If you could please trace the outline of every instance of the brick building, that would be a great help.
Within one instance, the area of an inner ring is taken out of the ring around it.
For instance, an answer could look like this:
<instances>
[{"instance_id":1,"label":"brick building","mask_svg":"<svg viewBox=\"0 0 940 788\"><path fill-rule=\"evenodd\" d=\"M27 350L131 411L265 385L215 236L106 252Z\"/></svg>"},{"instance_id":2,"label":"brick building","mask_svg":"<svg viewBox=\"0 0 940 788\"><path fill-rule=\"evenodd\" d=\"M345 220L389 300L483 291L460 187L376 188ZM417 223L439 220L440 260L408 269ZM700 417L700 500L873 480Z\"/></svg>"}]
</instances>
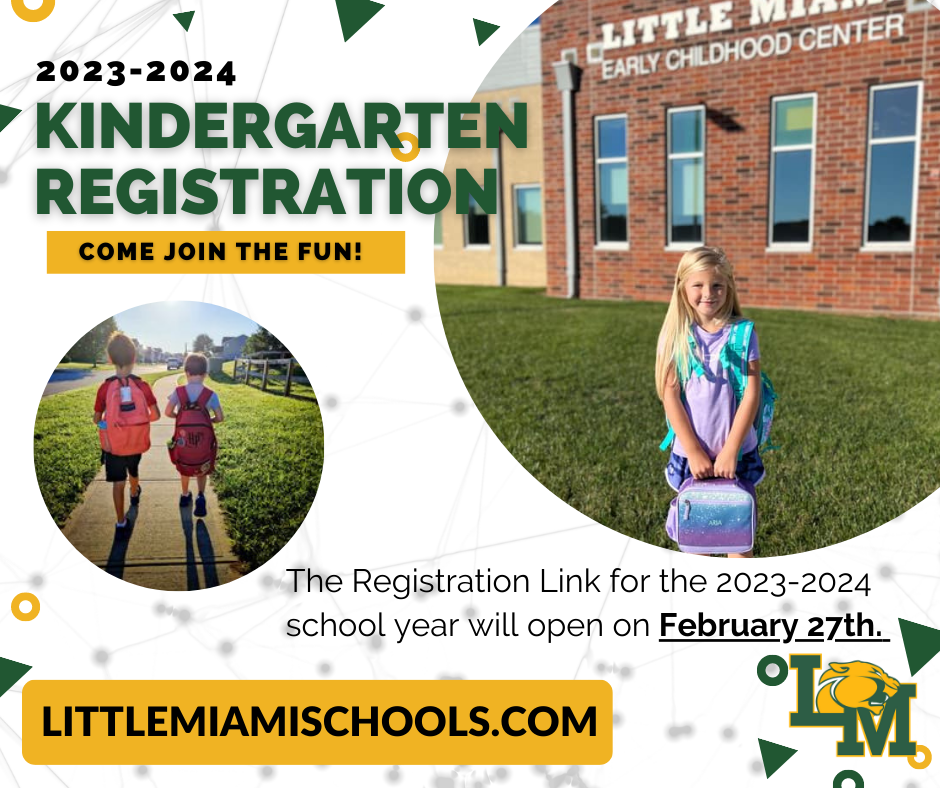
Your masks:
<instances>
[{"instance_id":1,"label":"brick building","mask_svg":"<svg viewBox=\"0 0 940 788\"><path fill-rule=\"evenodd\" d=\"M545 175L545 243L549 294L562 297L667 300L682 251L702 243L724 247L733 263L743 305L931 317L940 315L940 11L924 0L740 0L684 5L671 1L560 0L541 17ZM570 137L571 164L566 178L566 130ZM566 210L566 188L574 199Z\"/></svg>"},{"instance_id":2,"label":"brick building","mask_svg":"<svg viewBox=\"0 0 940 788\"><path fill-rule=\"evenodd\" d=\"M453 202L435 218L435 278L438 283L531 286L544 287L546 283L546 264L543 243L542 187L543 172L542 125L542 71L539 26L537 22L523 32L494 65L472 100L483 108L488 102L497 102L512 118L514 104L521 102L527 105L527 147L523 149L503 141L498 149L452 149L447 157L444 172L453 185L457 168L466 169L482 184L484 169L491 168L498 172L501 196L497 214L488 216L475 202L471 202L469 215L456 214ZM463 132L466 137L483 135L484 115L476 115L478 132Z\"/></svg>"}]
</instances>

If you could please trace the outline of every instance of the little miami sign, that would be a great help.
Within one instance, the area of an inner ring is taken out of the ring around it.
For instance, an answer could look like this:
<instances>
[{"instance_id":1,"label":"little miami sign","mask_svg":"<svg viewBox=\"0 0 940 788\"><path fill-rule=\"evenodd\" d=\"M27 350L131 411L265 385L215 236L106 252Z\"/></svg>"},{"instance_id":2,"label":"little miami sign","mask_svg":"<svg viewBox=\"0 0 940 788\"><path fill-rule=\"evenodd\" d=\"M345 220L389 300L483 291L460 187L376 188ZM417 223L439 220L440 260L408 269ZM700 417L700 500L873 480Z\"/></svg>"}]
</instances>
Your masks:
<instances>
[{"instance_id":1,"label":"little miami sign","mask_svg":"<svg viewBox=\"0 0 940 788\"><path fill-rule=\"evenodd\" d=\"M794 50L807 52L904 36L904 15L899 13L877 15L833 24L824 23L824 15L883 6L886 0L749 0L749 35L737 38L725 36L718 40L708 41L707 36L730 33L734 28L735 0L721 0L705 6L690 6L680 9L626 19L619 23L609 22L601 25L601 40L587 45L587 60L589 64L602 66L602 78L606 80L654 73L662 69L673 71L689 68L784 55ZM797 31L760 32L760 28L780 21L797 24L802 21L813 23ZM703 38L704 42L676 48L648 52L649 45L666 44L681 37L688 39ZM639 46L648 50L643 54L632 54L628 51Z\"/></svg>"}]
</instances>

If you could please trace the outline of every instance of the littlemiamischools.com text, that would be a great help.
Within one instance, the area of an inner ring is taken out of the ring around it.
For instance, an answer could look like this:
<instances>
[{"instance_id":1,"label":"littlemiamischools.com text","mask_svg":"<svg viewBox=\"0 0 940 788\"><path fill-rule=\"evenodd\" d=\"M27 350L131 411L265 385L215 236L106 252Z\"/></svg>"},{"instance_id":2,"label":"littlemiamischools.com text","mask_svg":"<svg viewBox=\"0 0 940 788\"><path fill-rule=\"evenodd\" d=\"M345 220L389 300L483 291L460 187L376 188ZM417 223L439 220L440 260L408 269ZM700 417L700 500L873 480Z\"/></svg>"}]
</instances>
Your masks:
<instances>
[{"instance_id":1,"label":"littlemiamischools.com text","mask_svg":"<svg viewBox=\"0 0 940 788\"><path fill-rule=\"evenodd\" d=\"M514 737L530 734L537 736L597 735L597 710L594 705L577 712L567 705L556 708L544 704L531 709L516 704L497 711L481 705L470 708L425 706L414 711L400 704L388 707L332 706L326 709L315 706L292 706L265 710L258 706L240 707L199 706L186 710L178 706L148 706L144 708L116 706L66 706L57 710L50 706L43 706L43 736L91 736L106 723L108 736L155 737L192 735L201 737L314 736L404 736L414 731L427 738L442 735L451 737L497 735L503 734Z\"/></svg>"}]
</instances>

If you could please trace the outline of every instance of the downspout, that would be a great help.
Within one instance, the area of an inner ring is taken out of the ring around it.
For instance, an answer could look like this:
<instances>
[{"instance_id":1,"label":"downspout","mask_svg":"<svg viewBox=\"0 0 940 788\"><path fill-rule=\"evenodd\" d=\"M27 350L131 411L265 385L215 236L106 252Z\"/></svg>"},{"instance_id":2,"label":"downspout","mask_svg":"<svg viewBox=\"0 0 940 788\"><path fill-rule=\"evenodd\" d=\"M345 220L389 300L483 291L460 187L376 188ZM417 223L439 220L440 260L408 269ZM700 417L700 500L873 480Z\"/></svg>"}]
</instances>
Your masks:
<instances>
[{"instance_id":1,"label":"downspout","mask_svg":"<svg viewBox=\"0 0 940 788\"><path fill-rule=\"evenodd\" d=\"M568 62L554 63L557 88L562 92L565 200L566 265L567 283L567 299L578 299L579 263L577 251L577 207L575 179L574 144L574 93L579 89L581 70L575 64Z\"/></svg>"},{"instance_id":2,"label":"downspout","mask_svg":"<svg viewBox=\"0 0 940 788\"><path fill-rule=\"evenodd\" d=\"M497 145L493 150L493 163L496 173L497 194L496 225L496 251L497 283L498 287L505 287L507 283L507 273L504 216L502 159L501 145L502 145L503 132L501 130L498 136Z\"/></svg>"}]
</instances>

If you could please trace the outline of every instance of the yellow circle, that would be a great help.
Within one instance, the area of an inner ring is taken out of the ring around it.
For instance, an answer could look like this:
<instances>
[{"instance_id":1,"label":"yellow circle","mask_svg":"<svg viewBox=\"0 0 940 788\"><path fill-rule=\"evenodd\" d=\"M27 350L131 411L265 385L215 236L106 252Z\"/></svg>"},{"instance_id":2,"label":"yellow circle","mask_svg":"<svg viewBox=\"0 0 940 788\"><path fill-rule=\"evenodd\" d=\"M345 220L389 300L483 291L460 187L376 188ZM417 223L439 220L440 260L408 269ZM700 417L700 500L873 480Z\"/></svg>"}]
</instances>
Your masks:
<instances>
[{"instance_id":1,"label":"yellow circle","mask_svg":"<svg viewBox=\"0 0 940 788\"><path fill-rule=\"evenodd\" d=\"M396 159L402 162L409 162L415 159L419 154L421 149L418 144L418 140L416 136L408 132L403 132L398 135L399 140L404 143L406 142L411 143L412 147L408 153L403 153L400 148L391 148L391 152Z\"/></svg>"},{"instance_id":2,"label":"yellow circle","mask_svg":"<svg viewBox=\"0 0 940 788\"><path fill-rule=\"evenodd\" d=\"M39 615L40 609L40 603L38 598L32 593L25 592L15 596L12 602L11 609L14 616L21 621L30 621L34 619ZM27 601L31 604L31 610L27 613L23 613L20 609L20 603Z\"/></svg>"},{"instance_id":3,"label":"yellow circle","mask_svg":"<svg viewBox=\"0 0 940 788\"><path fill-rule=\"evenodd\" d=\"M918 744L916 747L916 754L924 754L924 760L920 762L915 760L916 756L908 756L908 762L911 767L918 770L927 768L930 764L932 759L931 751L926 747Z\"/></svg>"},{"instance_id":4,"label":"yellow circle","mask_svg":"<svg viewBox=\"0 0 940 788\"><path fill-rule=\"evenodd\" d=\"M24 0L11 0L13 10L16 15L23 20L29 22L41 22L51 15L55 7L55 0L44 0L38 9L31 9L26 6Z\"/></svg>"}]
</instances>

